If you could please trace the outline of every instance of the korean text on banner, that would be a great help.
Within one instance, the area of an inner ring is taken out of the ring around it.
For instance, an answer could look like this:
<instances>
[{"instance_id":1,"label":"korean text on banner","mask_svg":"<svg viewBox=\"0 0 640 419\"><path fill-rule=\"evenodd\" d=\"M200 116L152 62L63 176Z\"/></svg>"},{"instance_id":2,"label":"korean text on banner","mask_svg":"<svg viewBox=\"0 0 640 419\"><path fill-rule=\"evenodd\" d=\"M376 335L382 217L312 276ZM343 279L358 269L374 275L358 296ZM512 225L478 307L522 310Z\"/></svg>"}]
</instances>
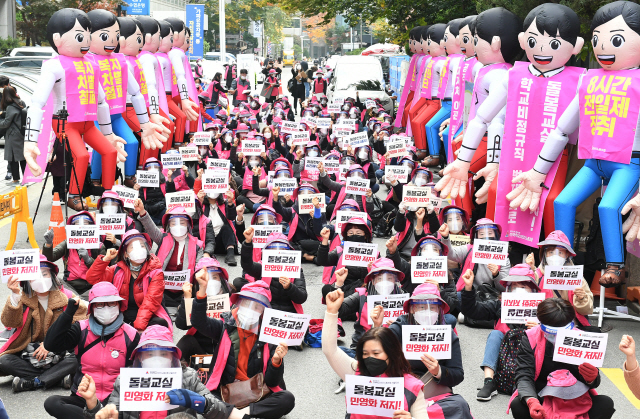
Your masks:
<instances>
[{"instance_id":1,"label":"korean text on banner","mask_svg":"<svg viewBox=\"0 0 640 419\"><path fill-rule=\"evenodd\" d=\"M343 247L344 249L342 255L342 264L346 266L354 266L367 267L370 262L374 262L378 256L378 243L362 243L345 241Z\"/></svg>"},{"instance_id":2,"label":"korean text on banner","mask_svg":"<svg viewBox=\"0 0 640 419\"><path fill-rule=\"evenodd\" d=\"M99 236L98 225L87 225L79 226L73 225L67 225L65 226L67 241L67 249L96 249L100 248L101 244Z\"/></svg>"},{"instance_id":3,"label":"korean text on banner","mask_svg":"<svg viewBox=\"0 0 640 419\"><path fill-rule=\"evenodd\" d=\"M127 214L107 214L98 213L96 216L96 222L100 234L106 234L123 235L126 229L126 225L125 225Z\"/></svg>"},{"instance_id":4,"label":"korean text on banner","mask_svg":"<svg viewBox=\"0 0 640 419\"><path fill-rule=\"evenodd\" d=\"M405 166L401 166L385 165L385 178L388 179L390 175L393 175L399 183L406 184L410 180L409 177L411 173L411 169Z\"/></svg>"},{"instance_id":5,"label":"korean text on banner","mask_svg":"<svg viewBox=\"0 0 640 419\"><path fill-rule=\"evenodd\" d=\"M182 290L183 285L190 280L190 271L188 268L187 270L177 271L163 271L165 284L165 289L178 290Z\"/></svg>"},{"instance_id":6,"label":"korean text on banner","mask_svg":"<svg viewBox=\"0 0 640 419\"><path fill-rule=\"evenodd\" d=\"M181 153L183 162L186 161L198 161L198 156L199 156L197 147L179 147L180 155Z\"/></svg>"},{"instance_id":7,"label":"korean text on banner","mask_svg":"<svg viewBox=\"0 0 640 419\"><path fill-rule=\"evenodd\" d=\"M363 179L354 177L350 177L346 179L346 191L345 189L346 194L350 194L362 196L366 196L367 192L371 189L371 182L367 179Z\"/></svg>"},{"instance_id":8,"label":"korean text on banner","mask_svg":"<svg viewBox=\"0 0 640 419\"><path fill-rule=\"evenodd\" d=\"M230 303L229 294L212 295L207 295L207 308L206 313L207 317L219 319L221 318L221 314L230 310ZM193 298L184 298L185 304L185 308L186 322L187 326L191 326L191 317L193 302Z\"/></svg>"},{"instance_id":9,"label":"korean text on banner","mask_svg":"<svg viewBox=\"0 0 640 419\"><path fill-rule=\"evenodd\" d=\"M265 308L259 338L260 341L277 345L284 341L288 346L296 346L300 345L308 328L308 326L312 315L286 312L268 308Z\"/></svg>"},{"instance_id":10,"label":"korean text on banner","mask_svg":"<svg viewBox=\"0 0 640 419\"><path fill-rule=\"evenodd\" d=\"M420 284L426 282L426 280L435 280L439 283L448 283L447 256L430 257L426 256L411 256L411 263L412 283Z\"/></svg>"},{"instance_id":11,"label":"korean text on banner","mask_svg":"<svg viewBox=\"0 0 640 419\"><path fill-rule=\"evenodd\" d=\"M171 154L161 154L161 162L164 169L172 169L181 168L183 165L182 155L177 153L173 153Z\"/></svg>"},{"instance_id":12,"label":"korean text on banner","mask_svg":"<svg viewBox=\"0 0 640 419\"><path fill-rule=\"evenodd\" d=\"M282 178L278 179L274 179L273 184L274 187L279 187L280 189L279 196L284 196L284 194L292 194L294 190L298 187L297 180L294 178Z\"/></svg>"},{"instance_id":13,"label":"korean text on banner","mask_svg":"<svg viewBox=\"0 0 640 419\"><path fill-rule=\"evenodd\" d=\"M430 204L432 195L431 188L427 187L421 187L405 185L403 188L402 202L406 205L410 207L426 207Z\"/></svg>"},{"instance_id":14,"label":"korean text on banner","mask_svg":"<svg viewBox=\"0 0 640 419\"><path fill-rule=\"evenodd\" d=\"M553 361L575 365L579 365L586 362L598 368L602 367L606 350L608 337L608 333L597 333L585 332L577 329L571 330L562 329L557 332L553 356Z\"/></svg>"},{"instance_id":15,"label":"korean text on banner","mask_svg":"<svg viewBox=\"0 0 640 419\"><path fill-rule=\"evenodd\" d=\"M340 171L340 164L338 159L332 158L327 158L327 156L325 156L323 160L323 163L324 169L328 174L332 174L337 175Z\"/></svg>"},{"instance_id":16,"label":"korean text on banner","mask_svg":"<svg viewBox=\"0 0 640 419\"><path fill-rule=\"evenodd\" d=\"M470 243L470 236L462 235L457 235L449 234L449 239L451 246L461 246L466 245Z\"/></svg>"},{"instance_id":17,"label":"korean text on banner","mask_svg":"<svg viewBox=\"0 0 640 419\"><path fill-rule=\"evenodd\" d=\"M241 144L242 148L241 152L246 156L260 156L265 150L264 144L259 140L243 140Z\"/></svg>"},{"instance_id":18,"label":"korean text on banner","mask_svg":"<svg viewBox=\"0 0 640 419\"><path fill-rule=\"evenodd\" d=\"M369 415L377 417L387 417L392 418L395 411L404 409L404 377L398 377L391 378L387 377L371 377L356 375L346 375L345 379L346 389L346 402L347 406L346 411L349 414L360 415Z\"/></svg>"},{"instance_id":19,"label":"korean text on banner","mask_svg":"<svg viewBox=\"0 0 640 419\"><path fill-rule=\"evenodd\" d=\"M38 249L22 249L18 250L9 250L0 252L0 261L2 268L2 282L7 283L10 276L16 276L18 281L26 281L39 279L41 274L40 267L40 255Z\"/></svg>"},{"instance_id":20,"label":"korean text on banner","mask_svg":"<svg viewBox=\"0 0 640 419\"><path fill-rule=\"evenodd\" d=\"M191 211L195 211L195 193L191 190L169 193L165 194L166 208L166 212L169 212L178 207L183 207L187 212Z\"/></svg>"},{"instance_id":21,"label":"korean text on banner","mask_svg":"<svg viewBox=\"0 0 640 419\"><path fill-rule=\"evenodd\" d=\"M229 182L228 184L229 176L228 171L220 170L212 170L206 169L202 176L202 190L208 193L225 193L229 188Z\"/></svg>"},{"instance_id":22,"label":"korean text on banner","mask_svg":"<svg viewBox=\"0 0 640 419\"><path fill-rule=\"evenodd\" d=\"M186 26L191 30L191 40L189 44L189 48L186 52L190 60L191 59L202 58L204 55L204 42L205 8L205 4L186 4L185 8L186 14Z\"/></svg>"},{"instance_id":23,"label":"korean text on banner","mask_svg":"<svg viewBox=\"0 0 640 419\"><path fill-rule=\"evenodd\" d=\"M340 106L335 104L329 104L327 107L327 111L329 114L333 114L340 113Z\"/></svg>"},{"instance_id":24,"label":"korean text on banner","mask_svg":"<svg viewBox=\"0 0 640 419\"><path fill-rule=\"evenodd\" d=\"M228 171L230 167L230 161L225 159L220 159L208 158L207 161L207 169L212 170L224 170Z\"/></svg>"},{"instance_id":25,"label":"korean text on banner","mask_svg":"<svg viewBox=\"0 0 640 419\"><path fill-rule=\"evenodd\" d=\"M120 185L112 185L112 191L117 193L120 198L124 201L124 207L126 208L133 209L135 202L139 196L139 191L137 190Z\"/></svg>"},{"instance_id":26,"label":"korean text on banner","mask_svg":"<svg viewBox=\"0 0 640 419\"><path fill-rule=\"evenodd\" d=\"M206 131L202 132L198 132L194 133L192 139L193 143L197 146L209 146L211 143L212 132L209 132Z\"/></svg>"},{"instance_id":27,"label":"korean text on banner","mask_svg":"<svg viewBox=\"0 0 640 419\"><path fill-rule=\"evenodd\" d=\"M392 137L386 145L387 152L389 158L398 157L402 157L408 154L405 140L401 137Z\"/></svg>"},{"instance_id":28,"label":"korean text on banner","mask_svg":"<svg viewBox=\"0 0 640 419\"><path fill-rule=\"evenodd\" d=\"M411 296L408 294L392 294L387 296L377 295L367 295L368 324L373 325L371 315L376 305L384 307L384 315L383 324L385 324L389 321L394 321L401 315L405 314L403 308L404 302Z\"/></svg>"},{"instance_id":29,"label":"korean text on banner","mask_svg":"<svg viewBox=\"0 0 640 419\"><path fill-rule=\"evenodd\" d=\"M291 135L291 139L293 143L293 145L298 145L305 146L309 141L309 132L307 131L300 131L298 132L293 132Z\"/></svg>"},{"instance_id":30,"label":"korean text on banner","mask_svg":"<svg viewBox=\"0 0 640 419\"><path fill-rule=\"evenodd\" d=\"M165 411L174 409L179 406L169 404L164 402L166 394L169 390L182 388L182 368L159 368L155 369L135 368L120 368L120 403L119 410L123 412L127 411L138 412L145 411L149 412L154 411Z\"/></svg>"},{"instance_id":31,"label":"korean text on banner","mask_svg":"<svg viewBox=\"0 0 640 419\"><path fill-rule=\"evenodd\" d=\"M317 124L317 128L321 129L323 128L327 129L331 127L331 119L329 118L317 118L316 120Z\"/></svg>"},{"instance_id":32,"label":"korean text on banner","mask_svg":"<svg viewBox=\"0 0 640 419\"><path fill-rule=\"evenodd\" d=\"M258 248L263 249L266 245L267 239L270 234L277 233L282 233L282 225L272 225L274 226L266 225L254 225L250 226L254 229L254 233L252 241L254 248Z\"/></svg>"},{"instance_id":33,"label":"korean text on banner","mask_svg":"<svg viewBox=\"0 0 640 419\"><path fill-rule=\"evenodd\" d=\"M150 171L142 170L138 170L136 174L136 183L141 187L159 187L159 178L160 180L159 172L151 170Z\"/></svg>"},{"instance_id":34,"label":"korean text on banner","mask_svg":"<svg viewBox=\"0 0 640 419\"><path fill-rule=\"evenodd\" d=\"M307 194L303 195L298 195L298 200L299 210L301 214L307 214L311 211L315 211L315 207L313 203L313 199L315 198L318 200L321 212L322 213L326 213L326 203L324 194Z\"/></svg>"},{"instance_id":35,"label":"korean text on banner","mask_svg":"<svg viewBox=\"0 0 640 419\"><path fill-rule=\"evenodd\" d=\"M493 240L475 239L473 245L472 263L489 264L493 264L503 266L508 262L508 250L509 242L503 241Z\"/></svg>"},{"instance_id":36,"label":"korean text on banner","mask_svg":"<svg viewBox=\"0 0 640 419\"><path fill-rule=\"evenodd\" d=\"M300 131L300 127L298 122L288 121L283 121L282 123L281 132L284 133L289 133L289 134Z\"/></svg>"},{"instance_id":37,"label":"korean text on banner","mask_svg":"<svg viewBox=\"0 0 640 419\"><path fill-rule=\"evenodd\" d=\"M582 286L584 265L560 266L552 266L548 265L543 269L545 270L543 287L544 289L561 290L574 290L577 288Z\"/></svg>"},{"instance_id":38,"label":"korean text on banner","mask_svg":"<svg viewBox=\"0 0 640 419\"><path fill-rule=\"evenodd\" d=\"M411 360L420 360L422 355L426 353L437 359L451 359L451 325L431 325L427 326L415 325L402 325L402 346L406 359Z\"/></svg>"},{"instance_id":39,"label":"korean text on banner","mask_svg":"<svg viewBox=\"0 0 640 419\"><path fill-rule=\"evenodd\" d=\"M345 137L344 140L354 150L357 148L369 145L368 136L366 132L359 132Z\"/></svg>"},{"instance_id":40,"label":"korean text on banner","mask_svg":"<svg viewBox=\"0 0 640 419\"><path fill-rule=\"evenodd\" d=\"M301 268L301 251L272 249L267 250L265 249L262 253L262 269L261 276L264 278L277 278L281 277L294 278L300 278Z\"/></svg>"},{"instance_id":41,"label":"korean text on banner","mask_svg":"<svg viewBox=\"0 0 640 419\"><path fill-rule=\"evenodd\" d=\"M546 297L544 293L530 293L526 294L502 292L501 319L502 323L509 324L525 324L528 320L537 318L537 307Z\"/></svg>"}]
</instances>

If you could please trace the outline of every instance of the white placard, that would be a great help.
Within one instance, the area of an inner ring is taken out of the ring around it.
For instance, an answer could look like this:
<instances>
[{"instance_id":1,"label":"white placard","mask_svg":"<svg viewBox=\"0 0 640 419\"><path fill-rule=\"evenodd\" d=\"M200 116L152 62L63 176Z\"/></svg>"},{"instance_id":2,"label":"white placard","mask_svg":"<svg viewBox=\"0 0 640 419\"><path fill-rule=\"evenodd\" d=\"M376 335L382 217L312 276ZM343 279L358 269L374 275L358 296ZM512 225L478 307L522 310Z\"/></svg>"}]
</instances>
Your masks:
<instances>
[{"instance_id":1,"label":"white placard","mask_svg":"<svg viewBox=\"0 0 640 419\"><path fill-rule=\"evenodd\" d=\"M214 296L207 295L207 304L206 317L220 319L222 313L230 311L230 303L229 294L225 294L213 295ZM191 317L193 301L193 298L184 298L186 321L187 326L192 326Z\"/></svg>"},{"instance_id":2,"label":"white placard","mask_svg":"<svg viewBox=\"0 0 640 419\"><path fill-rule=\"evenodd\" d=\"M318 167L319 163L323 162L323 157L304 157L304 170L308 172L312 172L319 173Z\"/></svg>"},{"instance_id":3,"label":"white placard","mask_svg":"<svg viewBox=\"0 0 640 419\"><path fill-rule=\"evenodd\" d=\"M165 289L176 290L182 290L183 285L190 280L190 271L188 268L187 270L177 271L163 271L165 285Z\"/></svg>"},{"instance_id":4,"label":"white placard","mask_svg":"<svg viewBox=\"0 0 640 419\"><path fill-rule=\"evenodd\" d=\"M165 197L166 205L166 213L171 212L175 208L179 207L183 207L187 212L195 211L195 195L192 189L186 191L182 191L170 193L166 193Z\"/></svg>"},{"instance_id":5,"label":"white placard","mask_svg":"<svg viewBox=\"0 0 640 419\"><path fill-rule=\"evenodd\" d=\"M407 149L406 143L402 137L393 137L386 143L386 147L387 153L389 158L406 156L408 154Z\"/></svg>"},{"instance_id":6,"label":"white placard","mask_svg":"<svg viewBox=\"0 0 640 419\"><path fill-rule=\"evenodd\" d=\"M409 182L409 177L411 173L411 168L404 166L385 165L385 178L388 182L389 175L393 175L399 183L405 184Z\"/></svg>"},{"instance_id":7,"label":"white placard","mask_svg":"<svg viewBox=\"0 0 640 419\"><path fill-rule=\"evenodd\" d=\"M211 143L212 132L208 132L206 131L204 132L197 132L193 134L192 141L196 146L209 146Z\"/></svg>"},{"instance_id":8,"label":"white placard","mask_svg":"<svg viewBox=\"0 0 640 419\"><path fill-rule=\"evenodd\" d=\"M327 111L329 114L340 113L341 111L340 105L329 104L327 107Z\"/></svg>"},{"instance_id":9,"label":"white placard","mask_svg":"<svg viewBox=\"0 0 640 419\"><path fill-rule=\"evenodd\" d=\"M343 245L342 262L343 266L354 266L367 267L369 263L375 261L378 256L378 243L362 243L345 241Z\"/></svg>"},{"instance_id":10,"label":"white placard","mask_svg":"<svg viewBox=\"0 0 640 419\"><path fill-rule=\"evenodd\" d=\"M292 133L300 131L300 127L298 122L290 121L282 121L282 124L279 132L292 134Z\"/></svg>"},{"instance_id":11,"label":"white placard","mask_svg":"<svg viewBox=\"0 0 640 419\"><path fill-rule=\"evenodd\" d=\"M335 221L335 232L341 235L343 225L347 223L349 219L354 218L360 218L366 221L367 219L367 213L358 211L339 210L336 214Z\"/></svg>"},{"instance_id":12,"label":"white placard","mask_svg":"<svg viewBox=\"0 0 640 419\"><path fill-rule=\"evenodd\" d=\"M357 132L359 133L352 134L345 137L344 140L351 148L355 150L356 148L365 146L369 145L368 136L366 132Z\"/></svg>"},{"instance_id":13,"label":"white placard","mask_svg":"<svg viewBox=\"0 0 640 419\"><path fill-rule=\"evenodd\" d=\"M362 196L366 196L367 192L371 189L371 182L367 179L363 179L355 177L350 177L346 179L345 192L346 194L350 194Z\"/></svg>"},{"instance_id":14,"label":"white placard","mask_svg":"<svg viewBox=\"0 0 640 419\"><path fill-rule=\"evenodd\" d=\"M316 125L318 129L322 129L323 128L327 129L331 128L331 122L332 122L330 118L317 118L316 121Z\"/></svg>"},{"instance_id":15,"label":"white placard","mask_svg":"<svg viewBox=\"0 0 640 419\"><path fill-rule=\"evenodd\" d=\"M2 265L2 282L7 283L10 275L17 276L18 281L38 280L41 276L40 265L40 254L38 249L23 249L19 250L9 250L0 252L0 258Z\"/></svg>"},{"instance_id":16,"label":"white placard","mask_svg":"<svg viewBox=\"0 0 640 419\"><path fill-rule=\"evenodd\" d=\"M67 239L67 249L96 249L100 248L101 244L99 236L100 236L97 225L86 225L82 226L70 225L66 225L65 227Z\"/></svg>"},{"instance_id":17,"label":"white placard","mask_svg":"<svg viewBox=\"0 0 640 419\"><path fill-rule=\"evenodd\" d=\"M545 270L543 287L544 289L559 290L570 290L572 291L582 286L583 274L584 265L562 266L552 266L548 265L543 269Z\"/></svg>"},{"instance_id":18,"label":"white placard","mask_svg":"<svg viewBox=\"0 0 640 419\"><path fill-rule=\"evenodd\" d=\"M508 252L509 242L503 241L493 240L475 239L473 245L472 263L489 264L504 266L508 261Z\"/></svg>"},{"instance_id":19,"label":"white placard","mask_svg":"<svg viewBox=\"0 0 640 419\"><path fill-rule=\"evenodd\" d=\"M301 252L292 250L268 249L264 249L262 252L262 270L261 274L262 278L277 278L281 277L294 278L300 278L301 268Z\"/></svg>"},{"instance_id":20,"label":"white placard","mask_svg":"<svg viewBox=\"0 0 640 419\"><path fill-rule=\"evenodd\" d=\"M298 186L296 178L277 178L273 180L273 187L279 187L280 189L279 196L284 196L284 194L292 194Z\"/></svg>"},{"instance_id":21,"label":"white placard","mask_svg":"<svg viewBox=\"0 0 640 419\"><path fill-rule=\"evenodd\" d=\"M159 187L160 174L159 171L152 170L146 171L148 170L137 170L136 177L136 183L141 187Z\"/></svg>"},{"instance_id":22,"label":"white placard","mask_svg":"<svg viewBox=\"0 0 640 419\"><path fill-rule=\"evenodd\" d=\"M254 229L254 233L252 241L254 248L258 248L263 249L266 245L267 239L270 234L275 233L282 233L282 225L272 225L274 226L266 225L254 225L250 226Z\"/></svg>"},{"instance_id":23,"label":"white placard","mask_svg":"<svg viewBox=\"0 0 640 419\"><path fill-rule=\"evenodd\" d=\"M598 368L602 368L605 355L608 338L608 333L598 333L586 332L576 329L572 330L562 329L557 332L554 348L553 361L575 365L579 365L586 362Z\"/></svg>"},{"instance_id":24,"label":"white placard","mask_svg":"<svg viewBox=\"0 0 640 419\"><path fill-rule=\"evenodd\" d=\"M332 100L332 104L340 106L338 105L340 105L344 104L345 100L343 97L334 97Z\"/></svg>"},{"instance_id":25,"label":"white placard","mask_svg":"<svg viewBox=\"0 0 640 419\"><path fill-rule=\"evenodd\" d=\"M325 157L323 161L324 168L327 173L337 175L340 171L340 164L338 159Z\"/></svg>"},{"instance_id":26,"label":"white placard","mask_svg":"<svg viewBox=\"0 0 640 419\"><path fill-rule=\"evenodd\" d=\"M181 168L183 165L182 154L173 153L171 154L161 154L161 162L164 169L172 169Z\"/></svg>"},{"instance_id":27,"label":"white placard","mask_svg":"<svg viewBox=\"0 0 640 419\"><path fill-rule=\"evenodd\" d=\"M410 294L393 294L385 296L377 295L367 295L368 320L368 324L373 325L371 315L376 305L384 307L384 314L383 325L388 323L388 321L394 321L401 315L405 314L403 307L405 301L410 298Z\"/></svg>"},{"instance_id":28,"label":"white placard","mask_svg":"<svg viewBox=\"0 0 640 419\"><path fill-rule=\"evenodd\" d=\"M286 312L268 308L265 308L259 336L259 340L262 342L278 345L282 342L286 343L289 347L300 345L308 328L311 315Z\"/></svg>"},{"instance_id":29,"label":"white placard","mask_svg":"<svg viewBox=\"0 0 640 419\"><path fill-rule=\"evenodd\" d=\"M310 136L308 131L299 131L291 134L291 138L293 145L298 145L305 146L309 141Z\"/></svg>"},{"instance_id":30,"label":"white placard","mask_svg":"<svg viewBox=\"0 0 640 419\"><path fill-rule=\"evenodd\" d=\"M230 161L225 159L220 159L208 158L207 161L207 169L210 170L224 170L228 171L230 167Z\"/></svg>"},{"instance_id":31,"label":"white placard","mask_svg":"<svg viewBox=\"0 0 640 419\"><path fill-rule=\"evenodd\" d=\"M537 315L537 308L539 303L547 298L544 293L530 293L524 294L503 292L501 297L502 301L501 310L501 322L507 324L526 324L527 320L536 319Z\"/></svg>"},{"instance_id":32,"label":"white placard","mask_svg":"<svg viewBox=\"0 0 640 419\"><path fill-rule=\"evenodd\" d=\"M347 413L357 415L369 415L377 417L387 417L392 418L395 411L404 409L404 378L371 377L356 375L345 375Z\"/></svg>"},{"instance_id":33,"label":"white placard","mask_svg":"<svg viewBox=\"0 0 640 419\"><path fill-rule=\"evenodd\" d=\"M100 235L105 234L124 235L126 228L126 220L127 214L107 214L97 213L96 216L96 221Z\"/></svg>"},{"instance_id":34,"label":"white placard","mask_svg":"<svg viewBox=\"0 0 640 419\"><path fill-rule=\"evenodd\" d=\"M273 186L273 182L275 175L275 171L268 171L267 174L267 186L270 190Z\"/></svg>"},{"instance_id":35,"label":"white placard","mask_svg":"<svg viewBox=\"0 0 640 419\"><path fill-rule=\"evenodd\" d=\"M447 256L430 257L426 256L411 256L411 263L412 283L420 284L425 282L430 279L435 280L439 283L448 283Z\"/></svg>"},{"instance_id":36,"label":"white placard","mask_svg":"<svg viewBox=\"0 0 640 419\"><path fill-rule=\"evenodd\" d=\"M198 161L199 156L197 147L190 147L186 146L188 147L179 147L180 154L182 155L182 160L183 162L188 161Z\"/></svg>"},{"instance_id":37,"label":"white placard","mask_svg":"<svg viewBox=\"0 0 640 419\"><path fill-rule=\"evenodd\" d=\"M326 213L326 204L325 197L327 196L321 193L319 194L312 194L298 195L298 203L300 214L307 214L311 211L315 211L315 207L313 204L313 198L317 198L319 202L321 213Z\"/></svg>"},{"instance_id":38,"label":"white placard","mask_svg":"<svg viewBox=\"0 0 640 419\"><path fill-rule=\"evenodd\" d=\"M348 172L350 165L351 164L346 163L344 164L340 164L339 167L339 172L337 176L338 178L338 180L345 180L346 173Z\"/></svg>"},{"instance_id":39,"label":"white placard","mask_svg":"<svg viewBox=\"0 0 640 419\"><path fill-rule=\"evenodd\" d=\"M368 109L376 107L376 102L373 100L368 99L366 100L365 101L365 105L366 109Z\"/></svg>"},{"instance_id":40,"label":"white placard","mask_svg":"<svg viewBox=\"0 0 640 419\"><path fill-rule=\"evenodd\" d=\"M241 150L237 151L242 153L246 156L259 156L265 151L265 147L262 141L258 140L243 140L241 146Z\"/></svg>"},{"instance_id":41,"label":"white placard","mask_svg":"<svg viewBox=\"0 0 640 419\"><path fill-rule=\"evenodd\" d=\"M182 389L182 368L177 368L159 368L155 369L135 368L120 368L120 394L119 411L124 412L128 411L137 412L145 411L149 412L154 411L164 411L171 410L179 406L173 405L164 402L166 393L173 389Z\"/></svg>"},{"instance_id":42,"label":"white placard","mask_svg":"<svg viewBox=\"0 0 640 419\"><path fill-rule=\"evenodd\" d=\"M124 201L124 207L127 208L133 209L135 202L139 196L139 191L137 190L120 185L112 185L112 191L117 193L120 198Z\"/></svg>"},{"instance_id":43,"label":"white placard","mask_svg":"<svg viewBox=\"0 0 640 419\"><path fill-rule=\"evenodd\" d=\"M422 355L426 353L432 356L436 359L451 359L451 325L433 325L429 326L413 325L402 325L402 348L406 359L411 360L420 360Z\"/></svg>"},{"instance_id":44,"label":"white placard","mask_svg":"<svg viewBox=\"0 0 640 419\"><path fill-rule=\"evenodd\" d=\"M311 129L312 128L317 127L317 118L315 117L307 117L307 123Z\"/></svg>"},{"instance_id":45,"label":"white placard","mask_svg":"<svg viewBox=\"0 0 640 419\"><path fill-rule=\"evenodd\" d=\"M228 171L218 170L207 170L203 173L201 181L202 185L202 190L208 193L225 193L229 188L229 175Z\"/></svg>"},{"instance_id":46,"label":"white placard","mask_svg":"<svg viewBox=\"0 0 640 419\"><path fill-rule=\"evenodd\" d=\"M352 130L349 126L339 125L334 125L332 131L335 136L339 138L340 137L346 137L350 135L352 131ZM346 150L348 143L344 141L342 149Z\"/></svg>"},{"instance_id":47,"label":"white placard","mask_svg":"<svg viewBox=\"0 0 640 419\"><path fill-rule=\"evenodd\" d=\"M422 187L405 185L403 188L402 201L404 204L410 207L426 207L430 202L432 196L431 192L431 188L427 187Z\"/></svg>"},{"instance_id":48,"label":"white placard","mask_svg":"<svg viewBox=\"0 0 640 419\"><path fill-rule=\"evenodd\" d=\"M470 243L470 236L462 235L457 235L449 234L449 239L451 246L465 246Z\"/></svg>"}]
</instances>

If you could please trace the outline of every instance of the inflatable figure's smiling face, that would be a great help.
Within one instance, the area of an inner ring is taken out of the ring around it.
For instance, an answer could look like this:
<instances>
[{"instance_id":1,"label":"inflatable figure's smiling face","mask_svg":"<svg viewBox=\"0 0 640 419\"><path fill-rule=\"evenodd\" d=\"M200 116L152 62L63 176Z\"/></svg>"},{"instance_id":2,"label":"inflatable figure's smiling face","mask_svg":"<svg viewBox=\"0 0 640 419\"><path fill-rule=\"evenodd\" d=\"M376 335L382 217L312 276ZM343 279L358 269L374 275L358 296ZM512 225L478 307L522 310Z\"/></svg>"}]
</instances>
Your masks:
<instances>
[{"instance_id":1,"label":"inflatable figure's smiling face","mask_svg":"<svg viewBox=\"0 0 640 419\"><path fill-rule=\"evenodd\" d=\"M634 68L640 66L640 35L629 27L622 16L617 17L601 25L594 28L591 41L596 58L601 65L606 70L618 70Z\"/></svg>"},{"instance_id":2,"label":"inflatable figure's smiling face","mask_svg":"<svg viewBox=\"0 0 640 419\"><path fill-rule=\"evenodd\" d=\"M518 39L521 47L525 52L530 62L540 71L544 72L562 67L568 62L572 55L580 52L584 42L582 38L578 37L575 46L565 39L561 38L559 29L553 36L544 31L541 33L538 29L534 20L531 25L518 35Z\"/></svg>"},{"instance_id":3,"label":"inflatable figure's smiling face","mask_svg":"<svg viewBox=\"0 0 640 419\"><path fill-rule=\"evenodd\" d=\"M460 28L459 33L457 37L457 41L459 44L462 53L468 58L475 56L475 48L473 42L473 36L470 29L468 25L465 26Z\"/></svg>"},{"instance_id":4,"label":"inflatable figure's smiling face","mask_svg":"<svg viewBox=\"0 0 640 419\"><path fill-rule=\"evenodd\" d=\"M69 31L61 35L58 33L54 34L53 39L59 54L65 56L78 58L83 57L88 51L89 53L91 36L89 28L86 29L76 20L74 27Z\"/></svg>"},{"instance_id":5,"label":"inflatable figure's smiling face","mask_svg":"<svg viewBox=\"0 0 640 419\"><path fill-rule=\"evenodd\" d=\"M108 55L114 52L114 51L118 45L120 38L120 30L119 25L117 22L110 27L98 30L91 34L90 49L91 52L98 55Z\"/></svg>"}]
</instances>

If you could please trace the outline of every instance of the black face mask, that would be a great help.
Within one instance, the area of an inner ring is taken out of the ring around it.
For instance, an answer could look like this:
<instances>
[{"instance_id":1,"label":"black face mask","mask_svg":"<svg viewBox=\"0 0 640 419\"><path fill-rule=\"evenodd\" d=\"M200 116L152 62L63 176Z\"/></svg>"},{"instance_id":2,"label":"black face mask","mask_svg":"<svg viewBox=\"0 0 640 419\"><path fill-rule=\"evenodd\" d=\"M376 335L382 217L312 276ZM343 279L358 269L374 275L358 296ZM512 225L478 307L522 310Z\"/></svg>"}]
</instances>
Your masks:
<instances>
[{"instance_id":1,"label":"black face mask","mask_svg":"<svg viewBox=\"0 0 640 419\"><path fill-rule=\"evenodd\" d=\"M371 356L363 360L363 361L367 370L372 377L376 377L381 375L387 370L388 366L387 361L383 360Z\"/></svg>"},{"instance_id":2,"label":"black face mask","mask_svg":"<svg viewBox=\"0 0 640 419\"><path fill-rule=\"evenodd\" d=\"M356 234L352 235L347 235L346 240L347 241L361 243L366 243L368 242L366 236L354 235Z\"/></svg>"}]
</instances>

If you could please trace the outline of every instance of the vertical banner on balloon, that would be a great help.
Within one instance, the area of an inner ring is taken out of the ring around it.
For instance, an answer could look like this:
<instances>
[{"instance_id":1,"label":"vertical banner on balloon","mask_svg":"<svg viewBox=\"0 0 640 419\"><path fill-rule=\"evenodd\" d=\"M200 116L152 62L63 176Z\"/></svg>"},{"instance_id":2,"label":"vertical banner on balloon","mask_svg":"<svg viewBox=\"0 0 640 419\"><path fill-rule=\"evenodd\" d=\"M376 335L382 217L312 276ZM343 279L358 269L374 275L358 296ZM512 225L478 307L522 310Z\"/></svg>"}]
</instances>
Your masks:
<instances>
[{"instance_id":1,"label":"vertical banner on balloon","mask_svg":"<svg viewBox=\"0 0 640 419\"><path fill-rule=\"evenodd\" d=\"M190 60L197 58L202 58L204 55L204 4L186 4L186 23L191 32L191 41L187 54Z\"/></svg>"}]
</instances>

